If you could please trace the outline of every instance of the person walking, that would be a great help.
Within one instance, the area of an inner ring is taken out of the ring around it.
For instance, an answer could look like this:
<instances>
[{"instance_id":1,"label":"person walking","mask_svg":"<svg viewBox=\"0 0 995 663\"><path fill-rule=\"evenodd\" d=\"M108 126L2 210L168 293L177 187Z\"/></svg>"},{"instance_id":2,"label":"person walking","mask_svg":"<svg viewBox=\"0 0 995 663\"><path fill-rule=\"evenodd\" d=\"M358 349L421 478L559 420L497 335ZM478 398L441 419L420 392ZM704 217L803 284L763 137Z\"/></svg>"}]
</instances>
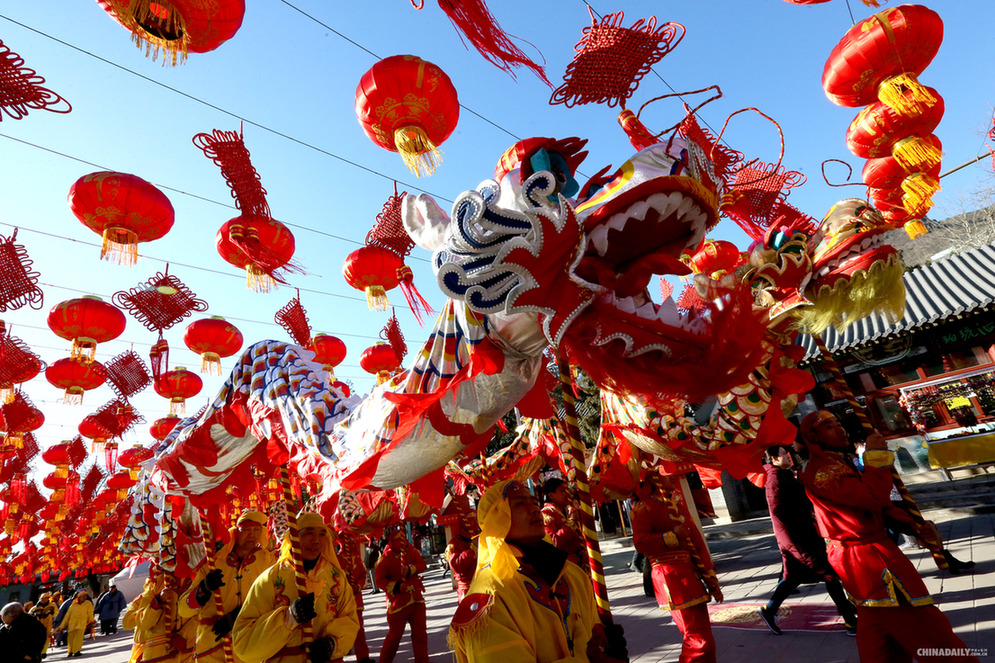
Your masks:
<instances>
[{"instance_id":1,"label":"person walking","mask_svg":"<svg viewBox=\"0 0 995 663\"><path fill-rule=\"evenodd\" d=\"M68 657L80 657L86 629L94 622L94 608L88 597L87 590L80 590L69 607L62 625L67 634Z\"/></svg>"},{"instance_id":2,"label":"person walking","mask_svg":"<svg viewBox=\"0 0 995 663\"><path fill-rule=\"evenodd\" d=\"M94 608L94 612L97 618L100 622L101 635L111 635L117 632L117 622L121 612L122 612L127 604L126 598L117 588L112 580L108 589L98 600Z\"/></svg>"},{"instance_id":3,"label":"person walking","mask_svg":"<svg viewBox=\"0 0 995 663\"><path fill-rule=\"evenodd\" d=\"M793 474L794 460L789 446L778 445L767 449L765 469L766 474L765 491L775 537L781 554L783 566L782 576L767 604L758 608L760 616L771 631L777 635L783 634L776 620L777 612L784 600L801 584L823 582L839 613L843 617L846 634L855 636L857 629L856 609L846 596L838 576L829 564L824 539L817 533L813 508L802 484Z\"/></svg>"},{"instance_id":4,"label":"person walking","mask_svg":"<svg viewBox=\"0 0 995 663\"><path fill-rule=\"evenodd\" d=\"M46 636L43 648L41 654L42 658L47 657L47 651L50 644L54 618L58 608L56 604L52 601L50 592L43 592L39 597L38 603L30 610L30 614L46 627Z\"/></svg>"},{"instance_id":5,"label":"person walking","mask_svg":"<svg viewBox=\"0 0 995 663\"><path fill-rule=\"evenodd\" d=\"M377 563L375 571L376 584L386 592L388 632L383 641L379 659L379 663L393 663L402 635L410 624L412 645L415 663L428 663L427 612L423 595L424 589L420 576L426 569L426 564L419 550L409 542L403 529L398 528L389 533L387 545Z\"/></svg>"},{"instance_id":6,"label":"person walking","mask_svg":"<svg viewBox=\"0 0 995 663\"><path fill-rule=\"evenodd\" d=\"M14 663L38 663L43 657L42 650L48 636L45 626L36 618L24 610L23 605L18 602L13 602L5 605L0 611L0 620L2 624L0 628L0 659Z\"/></svg>"}]
</instances>

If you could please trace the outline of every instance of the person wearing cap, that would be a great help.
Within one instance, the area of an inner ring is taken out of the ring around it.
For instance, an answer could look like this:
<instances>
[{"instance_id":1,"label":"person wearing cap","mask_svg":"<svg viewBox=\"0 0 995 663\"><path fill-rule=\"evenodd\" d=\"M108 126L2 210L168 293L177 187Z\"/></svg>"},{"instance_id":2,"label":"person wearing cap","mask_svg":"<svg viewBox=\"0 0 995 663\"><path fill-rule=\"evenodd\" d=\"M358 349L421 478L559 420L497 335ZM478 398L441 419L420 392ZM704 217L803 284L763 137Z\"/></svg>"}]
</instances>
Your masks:
<instances>
[{"instance_id":1,"label":"person wearing cap","mask_svg":"<svg viewBox=\"0 0 995 663\"><path fill-rule=\"evenodd\" d=\"M229 541L216 552L213 567L202 566L188 591L181 595L178 606L179 615L184 619L196 618L196 660L217 663L225 661L225 646L231 647L229 634L246 596L254 581L275 562L274 557L266 547L266 534L267 516L259 511L246 510L238 518L234 527L229 531ZM216 595L220 595L223 613L219 614Z\"/></svg>"},{"instance_id":2,"label":"person wearing cap","mask_svg":"<svg viewBox=\"0 0 995 663\"><path fill-rule=\"evenodd\" d=\"M108 590L99 598L95 606L94 611L100 622L101 634L108 635L116 633L117 629L117 622L121 612L127 604L127 602L122 592L119 591L113 581L109 585Z\"/></svg>"},{"instance_id":3,"label":"person wearing cap","mask_svg":"<svg viewBox=\"0 0 995 663\"><path fill-rule=\"evenodd\" d=\"M87 590L80 590L74 598L67 611L62 626L67 632L68 656L73 657L81 656L81 650L86 630L94 620L94 612L93 605L88 598Z\"/></svg>"},{"instance_id":4,"label":"person wearing cap","mask_svg":"<svg viewBox=\"0 0 995 663\"><path fill-rule=\"evenodd\" d=\"M19 602L12 602L3 606L0 610L0 649L2 660L14 663L38 663L42 657L43 641L47 636L47 631L37 618L29 614Z\"/></svg>"},{"instance_id":5,"label":"person wearing cap","mask_svg":"<svg viewBox=\"0 0 995 663\"><path fill-rule=\"evenodd\" d=\"M653 472L641 481L637 490L638 501L630 512L634 548L644 554L651 565L654 591L660 608L668 611L682 635L683 643L679 661L683 663L691 661L712 662L716 661L716 647L706 604L712 599L721 603L723 598L707 547L699 529L693 523L679 487L669 478ZM700 569L694 557L700 560Z\"/></svg>"},{"instance_id":6,"label":"person wearing cap","mask_svg":"<svg viewBox=\"0 0 995 663\"><path fill-rule=\"evenodd\" d=\"M538 503L525 486L513 480L496 482L482 497L476 507L480 529L477 570L468 592L459 605L450 626L449 643L459 663L507 663L511 661L533 661L539 663L624 660L628 658L620 626L603 627L599 624L591 577L568 559L565 553L546 541L542 516Z\"/></svg>"},{"instance_id":7,"label":"person wearing cap","mask_svg":"<svg viewBox=\"0 0 995 663\"><path fill-rule=\"evenodd\" d=\"M293 552L289 531L284 539L278 561L258 577L250 589L233 627L232 634L235 655L247 663L323 663L342 658L352 648L359 626L355 599L346 576L335 555L333 548L333 534L318 513L304 512L296 517L303 565L305 591L302 596L298 591ZM304 643L304 624L310 624L313 641Z\"/></svg>"},{"instance_id":8,"label":"person wearing cap","mask_svg":"<svg viewBox=\"0 0 995 663\"><path fill-rule=\"evenodd\" d=\"M144 583L142 593L128 605L122 620L122 629L133 631L133 643L130 661L141 661L147 635L144 629L140 627L139 617L156 595L157 569L156 565L150 564L148 577Z\"/></svg>"},{"instance_id":9,"label":"person wearing cap","mask_svg":"<svg viewBox=\"0 0 995 663\"><path fill-rule=\"evenodd\" d=\"M863 470L858 470L851 455L852 449L845 429L830 411L815 411L801 421L801 436L808 449L810 459L801 474L801 479L812 502L820 532L827 540L829 561L857 607L857 644L861 662L887 662L912 661L918 649L931 648L967 650L962 640L955 635L948 619L936 606L915 566L888 537L885 527L885 512L892 507L889 497L893 484L891 470L895 458L883 437L875 431L866 438ZM975 656L949 656L944 661L978 661Z\"/></svg>"},{"instance_id":10,"label":"person wearing cap","mask_svg":"<svg viewBox=\"0 0 995 663\"><path fill-rule=\"evenodd\" d=\"M387 545L380 557L375 568L375 580L378 587L384 590L386 596L388 632L383 641L379 659L381 663L392 663L406 627L410 624L413 654L416 663L428 663L427 611L423 595L424 588L419 574L426 570L426 564L419 550L409 542L403 529L397 528L388 533Z\"/></svg>"},{"instance_id":11,"label":"person wearing cap","mask_svg":"<svg viewBox=\"0 0 995 663\"><path fill-rule=\"evenodd\" d=\"M367 579L367 573L361 549L359 536L349 527L338 511L336 511L335 520L335 536L334 547L336 555L345 572L356 602L359 627L353 647L353 651L358 663L373 663L366 638L363 617L363 605L362 590L366 587Z\"/></svg>"},{"instance_id":12,"label":"person wearing cap","mask_svg":"<svg viewBox=\"0 0 995 663\"><path fill-rule=\"evenodd\" d=\"M37 618L40 623L46 627L46 638L41 653L42 657L46 657L50 641L54 618L57 611L57 604L51 600L52 596L50 592L46 591L39 596L38 603L30 609L30 614Z\"/></svg>"},{"instance_id":13,"label":"person wearing cap","mask_svg":"<svg viewBox=\"0 0 995 663\"><path fill-rule=\"evenodd\" d=\"M555 477L547 480L542 487L546 502L542 509L544 528L553 545L567 553L567 559L579 565L583 566L588 563L586 545L582 534L568 514L571 501L571 495L569 487L563 479Z\"/></svg>"}]
</instances>

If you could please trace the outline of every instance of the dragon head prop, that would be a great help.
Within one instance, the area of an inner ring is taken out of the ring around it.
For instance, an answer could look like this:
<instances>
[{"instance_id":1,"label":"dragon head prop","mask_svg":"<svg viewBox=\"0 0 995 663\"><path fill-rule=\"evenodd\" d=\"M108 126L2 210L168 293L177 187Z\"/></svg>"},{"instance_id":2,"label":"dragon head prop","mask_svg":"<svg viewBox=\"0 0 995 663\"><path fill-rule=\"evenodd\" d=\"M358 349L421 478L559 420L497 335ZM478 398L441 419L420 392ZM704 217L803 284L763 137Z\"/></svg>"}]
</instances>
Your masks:
<instances>
[{"instance_id":1,"label":"dragon head prop","mask_svg":"<svg viewBox=\"0 0 995 663\"><path fill-rule=\"evenodd\" d=\"M689 247L697 246L717 220L721 179L712 175L705 148L675 136L670 142L651 145L630 158L612 175L582 189L589 197L576 205L562 194L570 189L582 141L531 140L528 149L508 150L498 168L501 181L489 180L455 200L451 222L436 209L405 220L408 230L422 246L436 242L434 264L442 292L481 313L532 317L541 327L547 341L584 369L600 386L658 396L711 394L741 382L757 362L763 325L752 313L748 288L733 285L704 311L682 313L670 299L659 305L650 298L648 284L655 275L689 273L679 258Z\"/></svg>"},{"instance_id":2,"label":"dragon head prop","mask_svg":"<svg viewBox=\"0 0 995 663\"><path fill-rule=\"evenodd\" d=\"M840 329L872 313L880 313L896 320L903 315L905 296L903 280L904 268L896 249L884 241L884 234L893 228L879 212L860 199L845 199L834 205L818 226L798 216L787 224L773 224L750 256L750 264L742 278L753 288L755 303L768 310L771 320L789 320L803 332L819 334L831 325Z\"/></svg>"}]
</instances>

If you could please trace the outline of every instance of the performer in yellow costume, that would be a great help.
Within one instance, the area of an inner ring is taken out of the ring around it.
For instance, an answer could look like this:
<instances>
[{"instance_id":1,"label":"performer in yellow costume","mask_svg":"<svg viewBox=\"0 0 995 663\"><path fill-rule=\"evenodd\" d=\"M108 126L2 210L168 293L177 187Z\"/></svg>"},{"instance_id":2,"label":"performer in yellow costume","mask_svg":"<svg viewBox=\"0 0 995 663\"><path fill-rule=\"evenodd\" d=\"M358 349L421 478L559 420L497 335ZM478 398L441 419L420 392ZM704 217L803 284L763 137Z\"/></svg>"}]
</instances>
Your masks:
<instances>
[{"instance_id":1,"label":"performer in yellow costume","mask_svg":"<svg viewBox=\"0 0 995 663\"><path fill-rule=\"evenodd\" d=\"M235 655L246 663L322 663L341 658L352 648L359 626L355 599L344 572L333 551L333 534L317 513L302 513L297 518L307 593L301 596L298 592L289 533L285 538L278 561L254 582L235 622L232 633ZM310 644L302 647L304 623L310 623L314 639Z\"/></svg>"},{"instance_id":2,"label":"performer in yellow costume","mask_svg":"<svg viewBox=\"0 0 995 663\"><path fill-rule=\"evenodd\" d=\"M46 639L41 652L42 656L46 656L51 638L52 626L55 615L58 609L57 605L52 601L50 592L43 592L39 597L38 603L30 609L30 614L37 618L46 628Z\"/></svg>"},{"instance_id":3,"label":"performer in yellow costume","mask_svg":"<svg viewBox=\"0 0 995 663\"><path fill-rule=\"evenodd\" d=\"M85 590L81 590L76 595L73 602L68 609L63 626L67 631L68 657L76 657L80 656L86 628L94 621L93 605L88 599L88 595Z\"/></svg>"},{"instance_id":4,"label":"performer in yellow costume","mask_svg":"<svg viewBox=\"0 0 995 663\"><path fill-rule=\"evenodd\" d=\"M607 637L598 620L591 578L574 563L567 561L565 553L544 540L543 518L537 502L524 486L512 480L497 483L487 491L478 504L478 520L480 527L478 567L468 593L462 600L452 621L448 639L459 663L520 663L528 661L539 663L624 660L627 656L619 627L612 628Z\"/></svg>"},{"instance_id":5,"label":"performer in yellow costume","mask_svg":"<svg viewBox=\"0 0 995 663\"><path fill-rule=\"evenodd\" d=\"M198 623L196 639L196 660L223 663L225 659L225 646L231 647L230 631L252 584L276 560L266 548L266 530L267 516L259 511L245 511L238 519L235 527L230 530L231 540L216 554L213 567L202 566L190 588L179 600L179 615L184 618L195 618ZM216 594L221 594L223 614L218 615ZM236 662L242 663L236 656Z\"/></svg>"},{"instance_id":6,"label":"performer in yellow costume","mask_svg":"<svg viewBox=\"0 0 995 663\"><path fill-rule=\"evenodd\" d=\"M133 646L129 663L136 663L141 660L145 645L147 632L139 626L139 617L156 595L156 580L157 568L150 563L149 570L149 575L144 584L142 594L132 601L127 608L122 619L122 628L126 630L133 630Z\"/></svg>"},{"instance_id":7,"label":"performer in yellow costume","mask_svg":"<svg viewBox=\"0 0 995 663\"><path fill-rule=\"evenodd\" d=\"M193 660L197 623L195 619L179 616L177 603L180 595L189 585L190 579L181 580L179 587L171 576L164 572L157 575L148 601L143 601L136 617L136 633L141 630L144 641L140 661L144 663L188 663Z\"/></svg>"}]
</instances>

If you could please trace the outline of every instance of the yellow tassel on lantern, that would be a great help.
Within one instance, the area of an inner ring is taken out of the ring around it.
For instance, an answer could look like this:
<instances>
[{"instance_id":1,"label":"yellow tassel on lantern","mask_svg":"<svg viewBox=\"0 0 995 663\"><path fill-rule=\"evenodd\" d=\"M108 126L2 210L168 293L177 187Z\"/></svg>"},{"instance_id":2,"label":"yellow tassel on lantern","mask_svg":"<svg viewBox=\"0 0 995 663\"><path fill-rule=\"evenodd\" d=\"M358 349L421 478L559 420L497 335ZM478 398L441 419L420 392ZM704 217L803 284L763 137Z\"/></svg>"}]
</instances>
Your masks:
<instances>
[{"instance_id":1,"label":"yellow tassel on lantern","mask_svg":"<svg viewBox=\"0 0 995 663\"><path fill-rule=\"evenodd\" d=\"M377 373L377 383L378 385L382 384L390 379L391 375L390 371L382 370Z\"/></svg>"},{"instance_id":2,"label":"yellow tassel on lantern","mask_svg":"<svg viewBox=\"0 0 995 663\"><path fill-rule=\"evenodd\" d=\"M417 125L409 125L397 129L394 134L394 145L408 169L419 178L423 173L427 176L432 175L441 163L441 153L428 137L424 129Z\"/></svg>"},{"instance_id":3,"label":"yellow tassel on lantern","mask_svg":"<svg viewBox=\"0 0 995 663\"><path fill-rule=\"evenodd\" d=\"M262 270L260 267L254 264L250 264L246 266L247 282L247 287L254 292L267 293L272 289L276 287L276 282L271 275Z\"/></svg>"},{"instance_id":4,"label":"yellow tassel on lantern","mask_svg":"<svg viewBox=\"0 0 995 663\"><path fill-rule=\"evenodd\" d=\"M900 116L908 117L922 114L922 106L931 107L938 101L917 79L914 73L906 72L886 79L878 86L878 97L880 101L892 109Z\"/></svg>"},{"instance_id":5,"label":"yellow tassel on lantern","mask_svg":"<svg viewBox=\"0 0 995 663\"><path fill-rule=\"evenodd\" d=\"M170 414L178 415L185 413L185 399L183 398L175 397L170 400Z\"/></svg>"},{"instance_id":6,"label":"yellow tassel on lantern","mask_svg":"<svg viewBox=\"0 0 995 663\"><path fill-rule=\"evenodd\" d=\"M137 262L137 234L127 229L115 227L104 228L102 235L101 259L116 262L122 265L131 266Z\"/></svg>"},{"instance_id":7,"label":"yellow tassel on lantern","mask_svg":"<svg viewBox=\"0 0 995 663\"><path fill-rule=\"evenodd\" d=\"M916 219L908 222L903 226L911 240L928 233L928 229L922 221L921 219Z\"/></svg>"},{"instance_id":8,"label":"yellow tassel on lantern","mask_svg":"<svg viewBox=\"0 0 995 663\"><path fill-rule=\"evenodd\" d=\"M899 140L894 146L892 152L895 159L907 170L929 170L942 161L942 151L922 138L914 136Z\"/></svg>"},{"instance_id":9,"label":"yellow tassel on lantern","mask_svg":"<svg viewBox=\"0 0 995 663\"><path fill-rule=\"evenodd\" d=\"M84 391L81 387L75 386L71 386L65 390L64 395L63 402L68 405L78 405L82 403Z\"/></svg>"},{"instance_id":10,"label":"yellow tassel on lantern","mask_svg":"<svg viewBox=\"0 0 995 663\"><path fill-rule=\"evenodd\" d=\"M96 340L90 337L79 336L73 339L70 350L70 358L75 361L82 364L89 364L93 362L95 358Z\"/></svg>"},{"instance_id":11,"label":"yellow tassel on lantern","mask_svg":"<svg viewBox=\"0 0 995 663\"><path fill-rule=\"evenodd\" d=\"M385 312L390 309L391 304L387 296L386 291L382 285L370 285L365 288L365 292L369 310Z\"/></svg>"},{"instance_id":12,"label":"yellow tassel on lantern","mask_svg":"<svg viewBox=\"0 0 995 663\"><path fill-rule=\"evenodd\" d=\"M15 398L15 390L13 384L8 384L0 387L0 399L4 404L8 404L14 402Z\"/></svg>"},{"instance_id":13,"label":"yellow tassel on lantern","mask_svg":"<svg viewBox=\"0 0 995 663\"><path fill-rule=\"evenodd\" d=\"M131 31L133 40L140 46L144 43L147 56L155 60L161 51L169 54L171 64L175 65L179 61L185 60L187 53L187 45L185 23L183 16L175 10L169 0L107 0L120 22Z\"/></svg>"},{"instance_id":14,"label":"yellow tassel on lantern","mask_svg":"<svg viewBox=\"0 0 995 663\"><path fill-rule=\"evenodd\" d=\"M875 0L862 0L863 2L866 6L875 7L880 7L879 3Z\"/></svg>"},{"instance_id":15,"label":"yellow tassel on lantern","mask_svg":"<svg viewBox=\"0 0 995 663\"><path fill-rule=\"evenodd\" d=\"M901 186L904 193L902 201L909 200L915 207L923 203L932 206L932 196L941 188L938 180L924 173L917 172L910 175L902 181Z\"/></svg>"},{"instance_id":16,"label":"yellow tassel on lantern","mask_svg":"<svg viewBox=\"0 0 995 663\"><path fill-rule=\"evenodd\" d=\"M221 361L220 357L217 353L208 351L202 354L201 359L201 365L200 372L203 373L218 375L220 376L222 373Z\"/></svg>"}]
</instances>

